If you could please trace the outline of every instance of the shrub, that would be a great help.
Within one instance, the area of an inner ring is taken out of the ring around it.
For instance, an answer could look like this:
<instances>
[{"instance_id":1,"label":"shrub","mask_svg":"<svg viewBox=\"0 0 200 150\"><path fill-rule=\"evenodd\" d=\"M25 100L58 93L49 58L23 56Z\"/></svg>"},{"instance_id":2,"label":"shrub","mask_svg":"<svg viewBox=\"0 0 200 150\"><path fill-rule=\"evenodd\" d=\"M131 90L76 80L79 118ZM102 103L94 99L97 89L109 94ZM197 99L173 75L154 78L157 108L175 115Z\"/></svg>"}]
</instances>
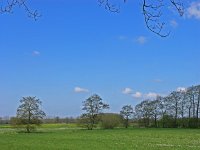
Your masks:
<instances>
[{"instance_id":1,"label":"shrub","mask_svg":"<svg viewBox=\"0 0 200 150\"><path fill-rule=\"evenodd\" d=\"M122 122L122 117L118 114L108 113L106 114L101 114L101 127L105 129L112 129L119 126Z\"/></svg>"}]
</instances>

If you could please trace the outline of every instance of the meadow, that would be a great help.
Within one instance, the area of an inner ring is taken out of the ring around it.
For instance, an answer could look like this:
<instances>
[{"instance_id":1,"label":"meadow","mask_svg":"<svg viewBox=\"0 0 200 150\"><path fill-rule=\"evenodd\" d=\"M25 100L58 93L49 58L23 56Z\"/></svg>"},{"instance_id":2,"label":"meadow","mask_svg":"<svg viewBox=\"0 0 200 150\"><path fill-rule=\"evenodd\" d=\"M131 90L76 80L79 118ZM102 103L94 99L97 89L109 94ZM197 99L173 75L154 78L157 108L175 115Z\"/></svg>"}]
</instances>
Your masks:
<instances>
[{"instance_id":1,"label":"meadow","mask_svg":"<svg viewBox=\"0 0 200 150\"><path fill-rule=\"evenodd\" d=\"M74 125L58 124L53 124L49 125L44 125L39 128L37 132L31 133L26 133L20 132L7 126L0 126L0 149L3 150L67 150L147 150L145 149L152 150L196 150L200 149L200 130L196 129L156 129L148 128L150 129L140 128L119 129L107 130L99 129L91 130L87 130L78 128Z\"/></svg>"}]
</instances>

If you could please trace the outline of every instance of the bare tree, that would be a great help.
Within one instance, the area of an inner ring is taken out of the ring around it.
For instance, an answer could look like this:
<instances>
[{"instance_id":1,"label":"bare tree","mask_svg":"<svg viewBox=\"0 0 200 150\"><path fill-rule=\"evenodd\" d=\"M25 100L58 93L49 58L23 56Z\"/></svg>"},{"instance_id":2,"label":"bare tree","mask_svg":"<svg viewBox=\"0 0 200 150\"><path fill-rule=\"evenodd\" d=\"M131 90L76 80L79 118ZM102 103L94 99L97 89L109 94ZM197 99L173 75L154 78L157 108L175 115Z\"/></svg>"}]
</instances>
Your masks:
<instances>
[{"instance_id":1,"label":"bare tree","mask_svg":"<svg viewBox=\"0 0 200 150\"><path fill-rule=\"evenodd\" d=\"M142 10L144 18L145 23L148 29L152 32L162 37L167 37L170 33L170 31L167 31L167 32L163 29L165 29L166 22L161 20L164 11L163 8L168 8L169 5L173 6L177 11L180 16L183 16L184 12L184 7L183 0L167 0L170 2L168 3L163 0L142 0ZM120 6L118 6L112 3L111 0L98 0L99 4L102 6L104 6L104 8L112 12L116 12L119 13L120 11ZM129 0L120 0L124 3L125 3Z\"/></svg>"},{"instance_id":2,"label":"bare tree","mask_svg":"<svg viewBox=\"0 0 200 150\"><path fill-rule=\"evenodd\" d=\"M154 120L154 126L157 127L157 121L159 117L162 113L161 100L162 99L161 96L157 96L156 99L149 102L149 106L151 113L152 116Z\"/></svg>"},{"instance_id":3,"label":"bare tree","mask_svg":"<svg viewBox=\"0 0 200 150\"><path fill-rule=\"evenodd\" d=\"M141 121L142 121L144 126L147 127L150 125L150 120L153 114L152 111L155 111L155 107L153 105L152 101L148 99L146 100L145 100L135 106L135 111L137 118Z\"/></svg>"},{"instance_id":4,"label":"bare tree","mask_svg":"<svg viewBox=\"0 0 200 150\"><path fill-rule=\"evenodd\" d=\"M41 101L35 97L24 97L20 100L21 104L17 110L17 123L18 125L22 125L23 128L24 126L29 134L31 131L31 129L34 129L35 125L40 125L41 123L41 118L42 120L44 116L46 116L44 112L40 109Z\"/></svg>"},{"instance_id":5,"label":"bare tree","mask_svg":"<svg viewBox=\"0 0 200 150\"><path fill-rule=\"evenodd\" d=\"M168 99L168 105L169 105L168 109L169 113L168 111L169 115L171 113L174 118L174 127L177 127L177 120L179 117L180 114L181 116L181 110L182 106L181 108L182 94L181 96L182 92L180 91L174 91L170 93L170 96L169 94L167 101Z\"/></svg>"},{"instance_id":6,"label":"bare tree","mask_svg":"<svg viewBox=\"0 0 200 150\"><path fill-rule=\"evenodd\" d=\"M193 86L189 88L188 89L187 93L188 101L190 102L190 106L191 108L190 107L192 114L193 118L197 118L197 119L199 118L199 114L200 100L200 86Z\"/></svg>"},{"instance_id":7,"label":"bare tree","mask_svg":"<svg viewBox=\"0 0 200 150\"><path fill-rule=\"evenodd\" d=\"M168 95L164 97L157 97L156 100L145 100L135 106L135 115L136 115L139 122L140 123L142 123L147 127L152 124L153 120L156 128L156 124L158 126L162 125L162 127L182 127L197 128L200 126L199 122L200 96L200 85L196 85L198 86L193 86L179 90L174 91L172 92Z\"/></svg>"},{"instance_id":8,"label":"bare tree","mask_svg":"<svg viewBox=\"0 0 200 150\"><path fill-rule=\"evenodd\" d=\"M82 117L81 118L86 122L88 129L92 130L94 126L95 122L96 123L98 115L103 111L101 110L108 109L109 107L109 105L102 102L102 98L99 95L95 94L94 94L84 101L83 102L83 106L82 110L86 111L86 113L82 114Z\"/></svg>"},{"instance_id":9,"label":"bare tree","mask_svg":"<svg viewBox=\"0 0 200 150\"><path fill-rule=\"evenodd\" d=\"M130 117L133 115L133 107L130 105L127 105L123 106L121 111L120 112L120 113L123 117L125 120L125 127L128 128L129 122Z\"/></svg>"}]
</instances>

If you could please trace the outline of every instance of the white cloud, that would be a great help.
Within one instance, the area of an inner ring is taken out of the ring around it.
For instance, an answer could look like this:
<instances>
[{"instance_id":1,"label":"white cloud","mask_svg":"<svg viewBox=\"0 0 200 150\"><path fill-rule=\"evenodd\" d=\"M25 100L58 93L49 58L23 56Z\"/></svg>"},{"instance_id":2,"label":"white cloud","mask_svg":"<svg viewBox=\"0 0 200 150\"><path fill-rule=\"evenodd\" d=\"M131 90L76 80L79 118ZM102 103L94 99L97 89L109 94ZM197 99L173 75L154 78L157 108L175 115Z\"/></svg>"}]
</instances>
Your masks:
<instances>
[{"instance_id":1,"label":"white cloud","mask_svg":"<svg viewBox=\"0 0 200 150\"><path fill-rule=\"evenodd\" d=\"M132 98L141 99L154 99L159 95L165 96L164 95L152 92L146 93L142 94L144 93L138 91L136 92L133 91L133 89L126 87L128 88L126 88L121 92L124 94L131 96Z\"/></svg>"},{"instance_id":2,"label":"white cloud","mask_svg":"<svg viewBox=\"0 0 200 150\"><path fill-rule=\"evenodd\" d=\"M176 20L172 20L171 19L170 24L173 28L175 28L179 25L178 24Z\"/></svg>"},{"instance_id":3,"label":"white cloud","mask_svg":"<svg viewBox=\"0 0 200 150\"><path fill-rule=\"evenodd\" d=\"M159 94L152 92L150 92L144 96L147 98L152 99L156 98Z\"/></svg>"},{"instance_id":4,"label":"white cloud","mask_svg":"<svg viewBox=\"0 0 200 150\"><path fill-rule=\"evenodd\" d=\"M142 45L146 43L147 42L147 38L144 36L139 36L136 40L137 43Z\"/></svg>"},{"instance_id":5,"label":"white cloud","mask_svg":"<svg viewBox=\"0 0 200 150\"><path fill-rule=\"evenodd\" d=\"M130 88L126 88L121 92L124 94L132 94L133 90Z\"/></svg>"},{"instance_id":6,"label":"white cloud","mask_svg":"<svg viewBox=\"0 0 200 150\"><path fill-rule=\"evenodd\" d=\"M33 51L32 54L34 56L39 56L40 54L40 52L38 51Z\"/></svg>"},{"instance_id":7,"label":"white cloud","mask_svg":"<svg viewBox=\"0 0 200 150\"><path fill-rule=\"evenodd\" d=\"M177 91L186 91L186 88L184 87L179 87L178 86Z\"/></svg>"},{"instance_id":8,"label":"white cloud","mask_svg":"<svg viewBox=\"0 0 200 150\"><path fill-rule=\"evenodd\" d=\"M142 93L141 92L137 92L133 93L133 89L126 87L128 88L126 88L121 92L124 94L129 95L135 98L142 98Z\"/></svg>"},{"instance_id":9,"label":"white cloud","mask_svg":"<svg viewBox=\"0 0 200 150\"><path fill-rule=\"evenodd\" d=\"M85 93L89 92L89 90L84 88L79 87L75 87L74 90L74 92L79 93Z\"/></svg>"},{"instance_id":10,"label":"white cloud","mask_svg":"<svg viewBox=\"0 0 200 150\"><path fill-rule=\"evenodd\" d=\"M142 97L142 93L141 92L137 92L131 95L135 98L141 98Z\"/></svg>"},{"instance_id":11,"label":"white cloud","mask_svg":"<svg viewBox=\"0 0 200 150\"><path fill-rule=\"evenodd\" d=\"M191 18L200 19L200 1L196 2L192 2L187 10L187 17Z\"/></svg>"}]
</instances>

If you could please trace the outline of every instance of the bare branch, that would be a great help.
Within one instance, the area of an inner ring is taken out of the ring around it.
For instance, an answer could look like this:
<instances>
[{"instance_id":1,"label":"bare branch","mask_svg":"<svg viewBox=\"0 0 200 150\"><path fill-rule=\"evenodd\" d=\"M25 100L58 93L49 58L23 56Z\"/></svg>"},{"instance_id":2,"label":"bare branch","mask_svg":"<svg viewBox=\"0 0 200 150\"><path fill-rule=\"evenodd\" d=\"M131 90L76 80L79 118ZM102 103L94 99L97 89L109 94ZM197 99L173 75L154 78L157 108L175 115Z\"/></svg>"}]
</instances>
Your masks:
<instances>
[{"instance_id":1,"label":"bare branch","mask_svg":"<svg viewBox=\"0 0 200 150\"><path fill-rule=\"evenodd\" d=\"M163 8L166 7L168 7L162 2L165 0L142 0L142 9L144 17L144 20L147 27L150 31L162 37L166 37L170 34L169 30L167 33L165 30L166 22L161 20L162 16ZM27 0L1 0L0 3L2 5L0 8L0 14L7 13L13 13L13 9L18 6L18 7L22 7L26 12L28 16L29 17L35 19L33 20L37 20L40 16L41 18L40 12L39 14L37 10L32 10L28 7L27 2ZM113 0L97 0L100 6L104 7L107 10L114 13L119 13L120 11L120 5L113 4L112 1ZM178 12L180 16L183 16L185 10L184 7L182 0L169 0L170 3L175 7ZM127 0L118 0L126 4Z\"/></svg>"},{"instance_id":2,"label":"bare branch","mask_svg":"<svg viewBox=\"0 0 200 150\"><path fill-rule=\"evenodd\" d=\"M148 29L152 32L160 36L161 37L166 37L170 35L170 31L167 31L165 30L166 26L166 22L161 20L163 15L162 16L163 8L168 6L164 5L164 0L142 0L142 10L144 18L145 23ZM106 7L104 8L112 12L120 12L120 7L116 7L116 6L111 4L110 0L98 0L98 1L100 5ZM178 12L180 16L183 16L185 9L184 11L184 6L182 0L169 0L170 3L175 7ZM124 3L128 2L126 1L128 0L123 0Z\"/></svg>"},{"instance_id":3,"label":"bare branch","mask_svg":"<svg viewBox=\"0 0 200 150\"><path fill-rule=\"evenodd\" d=\"M27 4L27 1L25 0L7 0L4 5L2 4L1 8L0 9L0 14L7 13L13 13L13 9L18 6L19 7L25 8L24 9L26 12L28 16L29 17L35 19L33 20L37 20L40 16L41 18L41 14L39 14L37 10L34 10L34 11L29 8ZM5 3L2 0L1 3Z\"/></svg>"},{"instance_id":4,"label":"bare branch","mask_svg":"<svg viewBox=\"0 0 200 150\"><path fill-rule=\"evenodd\" d=\"M150 4L146 1L148 0L143 0L143 4L142 8L145 21L145 23L148 29L152 32L162 37L167 37L170 33L171 32L164 33L163 31L165 24L165 22L162 22L160 19L162 15L161 10L162 7L164 6L163 1L164 0L157 0L153 3Z\"/></svg>"},{"instance_id":5,"label":"bare branch","mask_svg":"<svg viewBox=\"0 0 200 150\"><path fill-rule=\"evenodd\" d=\"M173 5L177 10L180 16L183 16L184 15L184 11L185 11L183 3L182 4L181 0L170 0Z\"/></svg>"},{"instance_id":6,"label":"bare branch","mask_svg":"<svg viewBox=\"0 0 200 150\"><path fill-rule=\"evenodd\" d=\"M109 12L119 13L120 11L120 6L116 6L116 5L111 3L110 0L98 0L99 5L104 7L105 9L111 11ZM123 1L125 2L126 0Z\"/></svg>"}]
</instances>

